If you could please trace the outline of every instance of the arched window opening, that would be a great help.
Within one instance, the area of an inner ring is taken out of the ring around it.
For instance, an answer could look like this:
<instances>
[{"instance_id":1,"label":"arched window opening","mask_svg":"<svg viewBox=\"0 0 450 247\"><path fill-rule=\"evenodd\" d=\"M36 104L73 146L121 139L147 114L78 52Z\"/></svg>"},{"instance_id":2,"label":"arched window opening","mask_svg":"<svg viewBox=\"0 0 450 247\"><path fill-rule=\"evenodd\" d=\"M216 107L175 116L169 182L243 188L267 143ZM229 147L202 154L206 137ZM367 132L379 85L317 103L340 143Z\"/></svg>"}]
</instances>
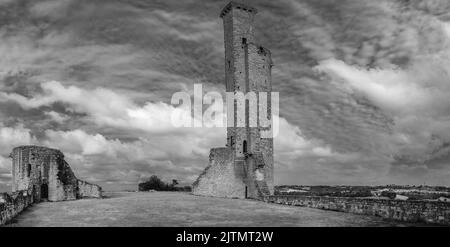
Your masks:
<instances>
[{"instance_id":1,"label":"arched window opening","mask_svg":"<svg viewBox=\"0 0 450 247\"><path fill-rule=\"evenodd\" d=\"M247 153L247 142L245 139L243 142L243 152L244 154Z\"/></svg>"}]
</instances>

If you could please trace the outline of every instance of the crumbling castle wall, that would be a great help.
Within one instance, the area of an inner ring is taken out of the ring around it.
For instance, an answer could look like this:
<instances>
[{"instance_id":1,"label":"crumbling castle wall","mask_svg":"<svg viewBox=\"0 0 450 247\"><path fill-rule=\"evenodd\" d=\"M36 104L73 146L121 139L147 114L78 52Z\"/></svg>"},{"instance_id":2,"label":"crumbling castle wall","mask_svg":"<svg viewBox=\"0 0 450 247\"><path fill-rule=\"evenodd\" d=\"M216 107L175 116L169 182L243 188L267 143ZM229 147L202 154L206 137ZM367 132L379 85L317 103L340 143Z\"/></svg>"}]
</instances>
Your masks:
<instances>
[{"instance_id":1,"label":"crumbling castle wall","mask_svg":"<svg viewBox=\"0 0 450 247\"><path fill-rule=\"evenodd\" d=\"M77 181L78 185L78 198L92 198L90 197L96 198L100 198L102 194L102 190L100 186L93 184L80 180Z\"/></svg>"},{"instance_id":2,"label":"crumbling castle wall","mask_svg":"<svg viewBox=\"0 0 450 247\"><path fill-rule=\"evenodd\" d=\"M49 190L48 199L50 201L54 201L73 200L77 199L77 179L67 163L64 160L62 155L57 157L53 157L48 165L50 169L48 181L48 186Z\"/></svg>"},{"instance_id":3,"label":"crumbling castle wall","mask_svg":"<svg viewBox=\"0 0 450 247\"><path fill-rule=\"evenodd\" d=\"M232 149L224 147L216 148L210 150L210 164L203 172L193 184L192 193L195 195L214 196L218 197L241 198L245 193L245 185L241 177L243 174L238 174L240 169L235 167L234 157L234 153Z\"/></svg>"},{"instance_id":4,"label":"crumbling castle wall","mask_svg":"<svg viewBox=\"0 0 450 247\"><path fill-rule=\"evenodd\" d=\"M245 47L246 60L248 77L247 82L249 90L256 93L258 100L258 110L254 112L249 112L250 117L259 121L259 117L262 116L270 122L270 126L264 126L259 123L258 127L248 128L247 141L249 147L250 153L255 155L260 153L262 158L261 160L257 162L255 169L258 168L264 176L260 181L264 180L265 183L271 195L274 191L274 178L273 173L274 169L273 165L274 161L273 152L273 138L263 138L261 135L262 131L266 131L270 132L272 121L272 115L271 98L270 93L272 92L271 77L272 60L270 51L262 46L252 43L248 43ZM261 102L260 93L266 93L267 97L265 102ZM264 103L266 103L267 108L263 108ZM259 190L253 193L261 192Z\"/></svg>"},{"instance_id":5,"label":"crumbling castle wall","mask_svg":"<svg viewBox=\"0 0 450 247\"><path fill-rule=\"evenodd\" d=\"M36 200L35 193L34 194L31 188L30 190L23 190L11 193L12 194L4 193L0 193L0 226L9 222L16 216L25 209L33 204Z\"/></svg>"},{"instance_id":6,"label":"crumbling castle wall","mask_svg":"<svg viewBox=\"0 0 450 247\"><path fill-rule=\"evenodd\" d=\"M12 159L12 194L4 193L0 195L0 225L4 224L9 221L26 208L34 203L37 203L44 199L51 201L73 200L88 197L101 198L102 194L102 190L100 186L96 185L77 179L69 165L64 159L64 155L59 150L36 146L23 146L14 148L10 156Z\"/></svg>"},{"instance_id":7,"label":"crumbling castle wall","mask_svg":"<svg viewBox=\"0 0 450 247\"><path fill-rule=\"evenodd\" d=\"M410 222L420 222L436 224L450 225L450 203L433 201L406 201L382 199L361 198L341 197L302 196L293 195L287 196L276 195L265 197L266 202L323 209L328 210L367 215L378 216L386 219Z\"/></svg>"},{"instance_id":8,"label":"crumbling castle wall","mask_svg":"<svg viewBox=\"0 0 450 247\"><path fill-rule=\"evenodd\" d=\"M15 191L33 189L37 200L46 199L50 201L54 201L73 200L84 197L101 197L101 187L78 180L68 163L64 160L64 156L62 152L58 150L39 146L22 146L14 148L11 157L13 161L12 169L13 179L12 190Z\"/></svg>"}]
</instances>

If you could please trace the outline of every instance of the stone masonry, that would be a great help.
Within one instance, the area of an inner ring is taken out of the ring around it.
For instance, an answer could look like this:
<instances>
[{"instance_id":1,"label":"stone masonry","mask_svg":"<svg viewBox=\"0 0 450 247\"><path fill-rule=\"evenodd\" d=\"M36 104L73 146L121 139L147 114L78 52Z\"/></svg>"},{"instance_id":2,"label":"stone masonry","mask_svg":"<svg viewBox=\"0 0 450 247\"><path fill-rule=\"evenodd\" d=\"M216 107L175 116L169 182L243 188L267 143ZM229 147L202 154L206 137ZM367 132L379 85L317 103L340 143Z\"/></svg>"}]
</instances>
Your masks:
<instances>
[{"instance_id":1,"label":"stone masonry","mask_svg":"<svg viewBox=\"0 0 450 247\"><path fill-rule=\"evenodd\" d=\"M350 197L334 197L312 196L286 195L276 195L263 198L265 202L322 209L357 214L378 216L386 219L416 223L419 222L444 225L450 225L450 204L445 202L433 201L419 201L409 200L405 201L385 199L364 198Z\"/></svg>"},{"instance_id":2,"label":"stone masonry","mask_svg":"<svg viewBox=\"0 0 450 247\"><path fill-rule=\"evenodd\" d=\"M31 205L36 202L37 198L35 198L31 189L27 190L18 191L11 193L0 193L0 226L1 226L9 222L20 213Z\"/></svg>"},{"instance_id":3,"label":"stone masonry","mask_svg":"<svg viewBox=\"0 0 450 247\"><path fill-rule=\"evenodd\" d=\"M259 107L255 113L249 111L249 106L245 105L245 114L246 122L245 127L237 127L237 102L234 102L234 111L227 110L227 119L234 119L234 126L227 126L227 147L212 149L210 153L210 164L193 184L193 194L199 195L236 198L248 198L261 199L265 196L273 194L273 138L262 138L260 134L262 130L270 129L270 127L262 128L258 120L256 127L250 127L249 118L257 119L261 113ZM267 92L269 96L272 90L271 81L271 71L272 65L271 54L269 50L255 43L254 26L254 18L257 10L250 6L233 1L224 7L220 15L224 24L225 62L225 83L227 92L242 93L254 92L257 97L259 106L259 92ZM269 98L268 103L267 115L271 122L271 103Z\"/></svg>"},{"instance_id":4,"label":"stone masonry","mask_svg":"<svg viewBox=\"0 0 450 247\"><path fill-rule=\"evenodd\" d=\"M77 179L70 167L64 159L64 155L59 150L36 146L21 146L13 149L10 156L12 159L12 193L0 193L0 226L9 222L20 213L28 207L43 200L54 201L72 200L89 197L98 198L102 198L102 190L100 186L96 185Z\"/></svg>"},{"instance_id":5,"label":"stone masonry","mask_svg":"<svg viewBox=\"0 0 450 247\"><path fill-rule=\"evenodd\" d=\"M34 195L35 201L39 201L43 199L50 201L54 201L73 200L85 197L101 197L101 187L77 179L69 165L64 159L64 155L59 150L36 146L21 146L13 149L11 154L12 162L12 192L27 190L31 190Z\"/></svg>"}]
</instances>

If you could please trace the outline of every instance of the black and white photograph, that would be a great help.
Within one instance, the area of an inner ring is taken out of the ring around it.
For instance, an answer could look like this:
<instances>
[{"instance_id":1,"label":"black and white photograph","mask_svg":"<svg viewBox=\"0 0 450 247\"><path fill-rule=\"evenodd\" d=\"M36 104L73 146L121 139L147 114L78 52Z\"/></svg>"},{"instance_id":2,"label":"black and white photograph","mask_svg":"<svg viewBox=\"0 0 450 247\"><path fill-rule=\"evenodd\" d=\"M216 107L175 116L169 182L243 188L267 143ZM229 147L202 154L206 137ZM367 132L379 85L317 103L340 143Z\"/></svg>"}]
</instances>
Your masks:
<instances>
[{"instance_id":1,"label":"black and white photograph","mask_svg":"<svg viewBox=\"0 0 450 247\"><path fill-rule=\"evenodd\" d=\"M270 229L305 228L438 228L450 226L450 0L15 0L0 0L0 230L35 227L92 228L177 228L169 238L172 244L206 246L245 244L249 246L269 246L280 235ZM222 229L216 234L199 231L208 228Z\"/></svg>"}]
</instances>

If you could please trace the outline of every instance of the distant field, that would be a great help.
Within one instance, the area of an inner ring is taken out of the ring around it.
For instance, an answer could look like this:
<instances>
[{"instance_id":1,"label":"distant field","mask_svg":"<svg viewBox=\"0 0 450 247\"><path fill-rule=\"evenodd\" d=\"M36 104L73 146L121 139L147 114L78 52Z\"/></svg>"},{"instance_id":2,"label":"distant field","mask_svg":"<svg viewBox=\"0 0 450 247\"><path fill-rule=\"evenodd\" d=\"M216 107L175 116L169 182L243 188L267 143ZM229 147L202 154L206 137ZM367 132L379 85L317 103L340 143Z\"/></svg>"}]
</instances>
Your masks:
<instances>
[{"instance_id":1,"label":"distant field","mask_svg":"<svg viewBox=\"0 0 450 247\"><path fill-rule=\"evenodd\" d=\"M395 222L389 222L377 217L358 215L300 207L264 203L260 201L201 197L181 192L109 192L106 199L89 199L73 201L39 203L26 210L11 224L7 225L12 227L29 226L408 226L408 224Z\"/></svg>"},{"instance_id":2,"label":"distant field","mask_svg":"<svg viewBox=\"0 0 450 247\"><path fill-rule=\"evenodd\" d=\"M450 188L441 186L417 186L397 185L375 186L332 186L318 185L314 186L302 185L281 185L275 187L275 194L280 195L292 195L315 196L351 197L378 197L394 199L397 195L404 196L409 200L438 200L444 198L450 198Z\"/></svg>"}]
</instances>

